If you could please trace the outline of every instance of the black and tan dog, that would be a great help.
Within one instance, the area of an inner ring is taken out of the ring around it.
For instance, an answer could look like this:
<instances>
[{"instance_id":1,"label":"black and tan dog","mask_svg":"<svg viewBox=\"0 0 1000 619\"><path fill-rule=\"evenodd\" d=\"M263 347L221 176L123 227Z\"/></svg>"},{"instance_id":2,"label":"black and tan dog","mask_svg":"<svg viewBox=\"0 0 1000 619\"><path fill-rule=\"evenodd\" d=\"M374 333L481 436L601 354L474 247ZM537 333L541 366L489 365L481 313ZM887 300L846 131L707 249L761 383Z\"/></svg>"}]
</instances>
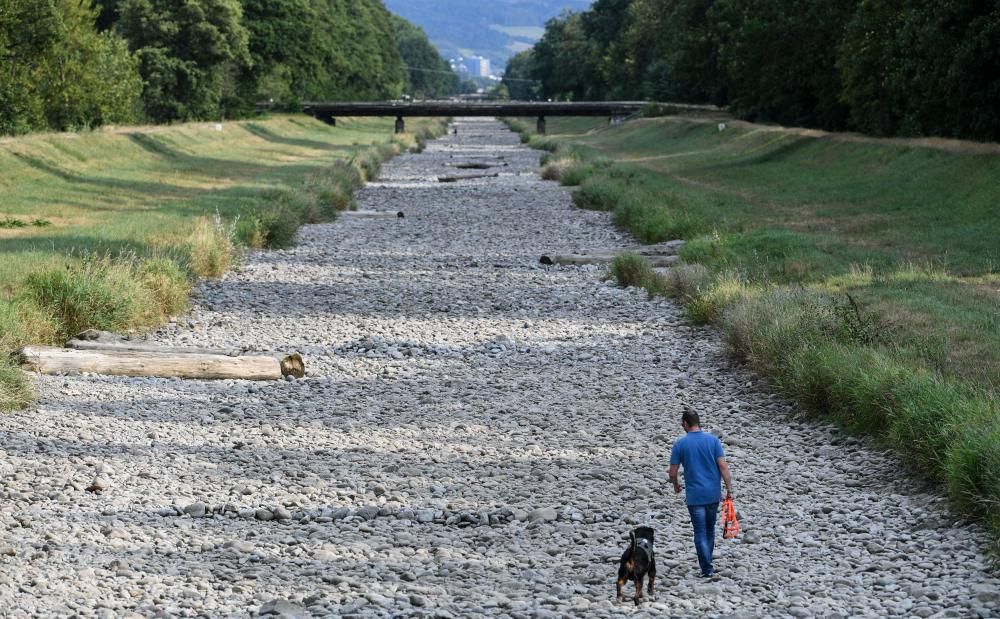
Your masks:
<instances>
[{"instance_id":1,"label":"black and tan dog","mask_svg":"<svg viewBox=\"0 0 1000 619\"><path fill-rule=\"evenodd\" d=\"M638 605L643 596L642 585L644 576L648 576L648 594L653 595L654 581L656 573L653 543L654 539L654 532L652 528L643 526L635 529L630 533L630 544L623 554L621 559L616 586L618 602L624 601L622 587L629 580L634 581L636 590L634 604Z\"/></svg>"}]
</instances>

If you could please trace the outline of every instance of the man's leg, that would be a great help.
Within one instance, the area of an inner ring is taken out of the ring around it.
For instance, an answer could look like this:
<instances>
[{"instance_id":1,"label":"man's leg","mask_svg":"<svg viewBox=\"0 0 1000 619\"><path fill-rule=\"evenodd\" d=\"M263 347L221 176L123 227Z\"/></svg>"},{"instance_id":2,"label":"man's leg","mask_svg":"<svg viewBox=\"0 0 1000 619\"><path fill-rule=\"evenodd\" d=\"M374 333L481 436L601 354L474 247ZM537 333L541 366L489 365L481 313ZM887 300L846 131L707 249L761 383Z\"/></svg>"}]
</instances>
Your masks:
<instances>
[{"instance_id":1,"label":"man's leg","mask_svg":"<svg viewBox=\"0 0 1000 619\"><path fill-rule=\"evenodd\" d=\"M688 508L692 523L694 534L694 542L700 568L703 575L711 575L711 550L708 545L706 526L706 505L688 505Z\"/></svg>"},{"instance_id":2,"label":"man's leg","mask_svg":"<svg viewBox=\"0 0 1000 619\"><path fill-rule=\"evenodd\" d=\"M713 561L715 534L715 527L717 519L719 503L705 505L706 538L707 548L707 552L708 574L714 573Z\"/></svg>"}]
</instances>

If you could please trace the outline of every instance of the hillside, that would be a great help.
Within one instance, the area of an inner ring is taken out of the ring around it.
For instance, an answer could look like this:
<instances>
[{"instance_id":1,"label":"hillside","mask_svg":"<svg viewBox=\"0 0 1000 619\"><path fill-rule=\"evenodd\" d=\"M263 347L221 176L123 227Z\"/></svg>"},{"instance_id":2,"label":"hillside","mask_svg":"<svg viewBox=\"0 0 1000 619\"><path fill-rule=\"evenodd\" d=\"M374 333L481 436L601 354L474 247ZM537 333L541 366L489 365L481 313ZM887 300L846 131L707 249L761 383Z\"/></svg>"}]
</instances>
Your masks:
<instances>
[{"instance_id":1,"label":"hillside","mask_svg":"<svg viewBox=\"0 0 1000 619\"><path fill-rule=\"evenodd\" d=\"M592 0L495 0L489 3L460 0L384 0L389 10L424 28L431 40L445 57L481 55L490 59L495 69L501 69L512 54L528 48L540 38L546 21L567 9L578 11L588 9Z\"/></svg>"}]
</instances>

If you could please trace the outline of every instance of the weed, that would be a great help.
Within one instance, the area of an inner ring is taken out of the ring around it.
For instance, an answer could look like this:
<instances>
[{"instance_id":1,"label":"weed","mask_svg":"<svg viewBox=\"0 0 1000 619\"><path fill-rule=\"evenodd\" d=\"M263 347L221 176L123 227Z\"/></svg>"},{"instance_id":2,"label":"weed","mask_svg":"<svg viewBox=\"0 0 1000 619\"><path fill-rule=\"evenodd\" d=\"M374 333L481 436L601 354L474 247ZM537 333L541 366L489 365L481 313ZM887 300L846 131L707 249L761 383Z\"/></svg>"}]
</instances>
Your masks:
<instances>
[{"instance_id":1,"label":"weed","mask_svg":"<svg viewBox=\"0 0 1000 619\"><path fill-rule=\"evenodd\" d=\"M188 238L188 267L196 276L218 278L228 269L234 258L235 250L233 243L233 230L231 225L227 225L217 213L214 219L203 217L197 220L193 230Z\"/></svg>"},{"instance_id":2,"label":"weed","mask_svg":"<svg viewBox=\"0 0 1000 619\"><path fill-rule=\"evenodd\" d=\"M155 294L138 277L134 258L116 259L105 256L98 258L89 258L79 263L60 268L30 274L25 281L25 292L42 308L55 317L58 324L57 334L64 338L90 328L120 332L139 327L157 324L161 315Z\"/></svg>"},{"instance_id":3,"label":"weed","mask_svg":"<svg viewBox=\"0 0 1000 619\"><path fill-rule=\"evenodd\" d=\"M612 211L625 199L625 195L629 192L628 186L620 180L601 176L588 178L573 192L572 197L573 202L578 208L601 211Z\"/></svg>"},{"instance_id":4,"label":"weed","mask_svg":"<svg viewBox=\"0 0 1000 619\"><path fill-rule=\"evenodd\" d=\"M11 229L22 228L27 227L28 224L18 219L8 217L4 219L0 220L0 228Z\"/></svg>"},{"instance_id":5,"label":"weed","mask_svg":"<svg viewBox=\"0 0 1000 619\"><path fill-rule=\"evenodd\" d=\"M156 258L143 262L138 269L138 273L144 286L151 291L156 302L161 320L173 315L179 314L186 310L191 287L187 274L181 266L173 260L166 258Z\"/></svg>"},{"instance_id":6,"label":"weed","mask_svg":"<svg viewBox=\"0 0 1000 619\"><path fill-rule=\"evenodd\" d=\"M622 254L615 257L609 265L608 276L616 281L619 285L627 287L632 286L646 289L650 297L666 294L666 283L663 277L654 271L645 258L632 254Z\"/></svg>"},{"instance_id":7,"label":"weed","mask_svg":"<svg viewBox=\"0 0 1000 619\"><path fill-rule=\"evenodd\" d=\"M34 400L31 387L24 372L17 368L12 360L0 356L0 411L7 411L27 408Z\"/></svg>"}]
</instances>

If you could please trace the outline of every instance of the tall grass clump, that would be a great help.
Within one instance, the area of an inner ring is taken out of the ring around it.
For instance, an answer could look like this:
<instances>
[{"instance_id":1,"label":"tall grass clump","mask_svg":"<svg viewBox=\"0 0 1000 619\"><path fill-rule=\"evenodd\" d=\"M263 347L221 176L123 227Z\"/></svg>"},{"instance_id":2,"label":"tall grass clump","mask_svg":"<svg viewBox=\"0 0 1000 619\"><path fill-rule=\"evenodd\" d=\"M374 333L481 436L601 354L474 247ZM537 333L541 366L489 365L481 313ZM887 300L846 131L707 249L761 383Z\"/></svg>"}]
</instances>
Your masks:
<instances>
[{"instance_id":1,"label":"tall grass clump","mask_svg":"<svg viewBox=\"0 0 1000 619\"><path fill-rule=\"evenodd\" d=\"M68 266L29 274L24 283L25 293L40 307L52 315L58 323L57 335L63 337L71 336L90 328L120 332L159 323L161 312L155 293L143 283L136 260L130 257L113 259L109 256L86 259Z\"/></svg>"},{"instance_id":2,"label":"tall grass clump","mask_svg":"<svg viewBox=\"0 0 1000 619\"><path fill-rule=\"evenodd\" d=\"M601 211L613 211L632 190L623 179L618 179L603 175L586 178L572 194L572 200L575 206L583 209Z\"/></svg>"},{"instance_id":3,"label":"tall grass clump","mask_svg":"<svg viewBox=\"0 0 1000 619\"><path fill-rule=\"evenodd\" d=\"M572 200L577 207L590 210L611 211L615 225L632 233L639 241L649 244L678 239L688 239L704 232L707 227L703 221L684 207L676 196L653 190L635 182L634 174L628 170L611 165L605 161L563 163L563 159L555 159L543 169L543 174L558 180L565 185L579 185L572 195Z\"/></svg>"},{"instance_id":4,"label":"tall grass clump","mask_svg":"<svg viewBox=\"0 0 1000 619\"><path fill-rule=\"evenodd\" d=\"M215 278L220 277L228 269L235 257L235 248L233 242L233 232L232 227L227 225L217 214L214 218L202 217L197 220L187 242L188 266L191 272L197 276Z\"/></svg>"},{"instance_id":5,"label":"tall grass clump","mask_svg":"<svg viewBox=\"0 0 1000 619\"><path fill-rule=\"evenodd\" d=\"M188 275L179 263L173 260L161 257L146 260L140 263L137 269L137 274L141 282L152 294L161 320L173 315L179 314L187 309L191 287Z\"/></svg>"},{"instance_id":6,"label":"tall grass clump","mask_svg":"<svg viewBox=\"0 0 1000 619\"><path fill-rule=\"evenodd\" d=\"M307 223L318 223L332 220L338 212L348 210L353 206L353 193L364 183L358 169L344 161L337 161L329 169L307 176L304 183L304 191L314 197L314 207L316 212L314 217L306 217Z\"/></svg>"},{"instance_id":7,"label":"tall grass clump","mask_svg":"<svg viewBox=\"0 0 1000 619\"><path fill-rule=\"evenodd\" d=\"M693 215L679 204L676 198L668 195L659 195L649 190L634 190L625 195L614 211L614 221L617 226L630 231L643 243L652 244L670 240L690 238L704 231L705 225L698 217Z\"/></svg>"},{"instance_id":8,"label":"tall grass clump","mask_svg":"<svg viewBox=\"0 0 1000 619\"><path fill-rule=\"evenodd\" d=\"M521 143L525 144L529 143L532 138L533 133L528 123L518 119L512 118L504 118L503 120L511 131L518 134L520 139Z\"/></svg>"},{"instance_id":9,"label":"tall grass clump","mask_svg":"<svg viewBox=\"0 0 1000 619\"><path fill-rule=\"evenodd\" d=\"M646 289L650 297L666 294L666 283L663 277L654 271L650 266L648 261L642 257L632 254L622 254L615 257L610 264L608 274L610 278L615 280L618 284L624 287L640 287Z\"/></svg>"},{"instance_id":10,"label":"tall grass clump","mask_svg":"<svg viewBox=\"0 0 1000 619\"><path fill-rule=\"evenodd\" d=\"M6 358L0 358L0 412L22 409L30 405L34 399L31 387L24 372L17 367L12 359Z\"/></svg>"},{"instance_id":11,"label":"tall grass clump","mask_svg":"<svg viewBox=\"0 0 1000 619\"><path fill-rule=\"evenodd\" d=\"M852 300L845 301L807 289L776 288L765 292L759 289L756 294L735 295L717 320L732 353L772 379L780 390L802 402L808 409L831 417L851 431L870 433L897 450L916 467L946 484L951 499L958 507L985 519L996 535L1000 535L1000 521L994 511L1000 503L1000 454L996 440L1000 432L1000 407L994 394L905 362L893 356L887 342L893 337L857 308ZM714 295L713 288L701 297Z\"/></svg>"}]
</instances>

